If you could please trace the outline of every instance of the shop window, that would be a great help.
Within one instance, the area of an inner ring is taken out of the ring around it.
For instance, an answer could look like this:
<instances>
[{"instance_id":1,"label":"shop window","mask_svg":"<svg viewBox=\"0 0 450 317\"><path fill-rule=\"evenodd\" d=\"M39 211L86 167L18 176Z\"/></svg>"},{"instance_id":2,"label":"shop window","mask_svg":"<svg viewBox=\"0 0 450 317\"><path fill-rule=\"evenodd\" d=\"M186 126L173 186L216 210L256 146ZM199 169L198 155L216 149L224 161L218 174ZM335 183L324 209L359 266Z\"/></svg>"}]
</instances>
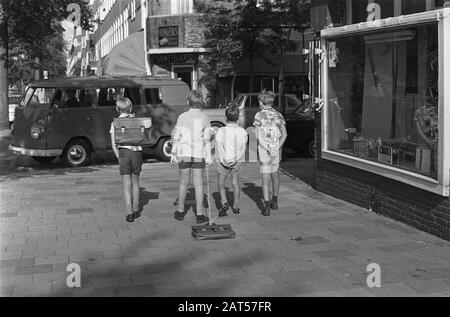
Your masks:
<instances>
[{"instance_id":1,"label":"shop window","mask_svg":"<svg viewBox=\"0 0 450 317\"><path fill-rule=\"evenodd\" d=\"M147 88L143 91L145 92L146 102L148 104L161 104L162 102L161 98L160 97L160 93L159 88Z\"/></svg>"},{"instance_id":2,"label":"shop window","mask_svg":"<svg viewBox=\"0 0 450 317\"><path fill-rule=\"evenodd\" d=\"M328 47L330 59L328 63L328 75L327 140L328 150L333 151L405 170L436 179L438 171L438 70L438 24L434 23L392 31L388 31L328 39Z\"/></svg>"}]
</instances>

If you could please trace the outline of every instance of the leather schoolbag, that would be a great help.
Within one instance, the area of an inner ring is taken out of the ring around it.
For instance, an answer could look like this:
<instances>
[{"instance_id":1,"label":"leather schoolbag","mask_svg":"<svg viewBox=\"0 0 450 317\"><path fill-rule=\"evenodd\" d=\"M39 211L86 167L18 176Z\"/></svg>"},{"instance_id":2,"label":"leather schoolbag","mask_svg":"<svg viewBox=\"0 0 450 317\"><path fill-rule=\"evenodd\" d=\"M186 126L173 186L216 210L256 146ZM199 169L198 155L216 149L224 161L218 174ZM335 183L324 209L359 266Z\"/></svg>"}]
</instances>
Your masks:
<instances>
[{"instance_id":1,"label":"leather schoolbag","mask_svg":"<svg viewBox=\"0 0 450 317\"><path fill-rule=\"evenodd\" d=\"M131 146L139 146L152 145L151 134L152 121L151 118L146 118L127 117L123 118L115 118L113 122L115 143L118 145Z\"/></svg>"}]
</instances>

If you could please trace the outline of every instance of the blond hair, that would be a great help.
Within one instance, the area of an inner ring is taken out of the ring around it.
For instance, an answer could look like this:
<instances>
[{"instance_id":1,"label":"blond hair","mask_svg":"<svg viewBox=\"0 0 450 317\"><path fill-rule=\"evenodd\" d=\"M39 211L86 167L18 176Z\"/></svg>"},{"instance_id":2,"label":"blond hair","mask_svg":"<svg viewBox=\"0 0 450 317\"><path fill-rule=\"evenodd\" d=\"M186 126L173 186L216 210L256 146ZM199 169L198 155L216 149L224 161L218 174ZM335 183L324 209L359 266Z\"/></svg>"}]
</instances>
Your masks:
<instances>
[{"instance_id":1,"label":"blond hair","mask_svg":"<svg viewBox=\"0 0 450 317\"><path fill-rule=\"evenodd\" d=\"M132 110L132 103L130 99L122 97L118 97L116 101L116 105L120 112L123 113L130 113Z\"/></svg>"},{"instance_id":2,"label":"blond hair","mask_svg":"<svg viewBox=\"0 0 450 317\"><path fill-rule=\"evenodd\" d=\"M205 104L202 92L198 90L192 90L188 96L188 102L190 107L195 108L200 108L204 106Z\"/></svg>"},{"instance_id":3,"label":"blond hair","mask_svg":"<svg viewBox=\"0 0 450 317\"><path fill-rule=\"evenodd\" d=\"M265 91L264 89L258 96L258 100L265 106L272 106L274 102L275 98L275 96L274 92L270 91Z\"/></svg>"}]
</instances>

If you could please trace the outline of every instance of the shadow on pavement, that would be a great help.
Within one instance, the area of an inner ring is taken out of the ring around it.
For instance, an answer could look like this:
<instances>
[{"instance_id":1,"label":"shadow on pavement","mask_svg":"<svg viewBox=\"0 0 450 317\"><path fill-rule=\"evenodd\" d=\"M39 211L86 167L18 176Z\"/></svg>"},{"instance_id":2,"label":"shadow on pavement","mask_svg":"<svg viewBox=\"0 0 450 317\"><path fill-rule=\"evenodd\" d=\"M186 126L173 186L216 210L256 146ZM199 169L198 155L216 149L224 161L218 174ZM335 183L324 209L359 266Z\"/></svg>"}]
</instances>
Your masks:
<instances>
[{"instance_id":1,"label":"shadow on pavement","mask_svg":"<svg viewBox=\"0 0 450 317\"><path fill-rule=\"evenodd\" d=\"M139 211L140 209L141 213L145 206L147 206L151 200L158 200L159 198L159 192L149 192L144 189L146 188L140 187L140 202Z\"/></svg>"},{"instance_id":2,"label":"shadow on pavement","mask_svg":"<svg viewBox=\"0 0 450 317\"><path fill-rule=\"evenodd\" d=\"M258 207L260 211L264 211L263 198L263 193L262 188L261 186L257 186L253 183L244 183L245 187L241 188L242 192L255 202L256 206Z\"/></svg>"},{"instance_id":3,"label":"shadow on pavement","mask_svg":"<svg viewBox=\"0 0 450 317\"><path fill-rule=\"evenodd\" d=\"M77 263L81 266L82 278L82 286L79 290L62 287L46 296L58 297L66 296L167 296L165 292L172 296L226 296L228 292L233 292L238 286L239 278L232 279L228 276L224 277L218 276L209 276L205 269L199 264L199 269L183 269L183 265L188 265L195 261L204 257L208 257L207 249L196 248L195 251L181 255L155 257L155 261L147 256L148 262L135 256L142 250L151 247L154 242L160 240L168 240L172 235L165 231L158 231L140 239L118 255L115 260L136 260L136 264L125 265L125 263L109 268L103 268L98 264L96 259L89 259L89 252L87 261ZM263 260L264 256L257 251L219 260L212 259L210 265L219 268L219 274L221 269L225 271L255 265L256 261ZM196 285L191 282L196 280L195 274L202 274L201 285ZM162 293L157 291L158 286L162 288ZM118 280L110 285L112 279ZM205 280L205 275L210 278ZM209 242L203 242L204 246ZM105 286L100 285L104 282Z\"/></svg>"}]
</instances>

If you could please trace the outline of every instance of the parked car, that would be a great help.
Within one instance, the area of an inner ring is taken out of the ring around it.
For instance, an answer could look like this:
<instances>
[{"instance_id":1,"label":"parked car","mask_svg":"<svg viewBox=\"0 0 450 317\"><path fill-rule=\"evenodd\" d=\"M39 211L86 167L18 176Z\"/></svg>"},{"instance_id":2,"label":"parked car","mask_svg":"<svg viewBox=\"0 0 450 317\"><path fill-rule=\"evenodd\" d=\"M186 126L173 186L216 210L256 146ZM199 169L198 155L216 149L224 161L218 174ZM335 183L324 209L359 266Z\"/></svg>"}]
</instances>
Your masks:
<instances>
[{"instance_id":1,"label":"parked car","mask_svg":"<svg viewBox=\"0 0 450 317\"><path fill-rule=\"evenodd\" d=\"M14 122L15 112L16 107L19 106L20 101L22 97L21 95L10 95L8 99L9 113L9 126L11 127Z\"/></svg>"},{"instance_id":2,"label":"parked car","mask_svg":"<svg viewBox=\"0 0 450 317\"><path fill-rule=\"evenodd\" d=\"M12 132L13 140L9 148L13 154L31 156L40 163L49 163L59 156L65 165L74 167L87 165L93 153L101 153L112 149L109 131L113 118L118 116L115 104L118 95L132 99L134 113L139 117L152 117L152 136L154 143L151 147L155 150L157 158L163 161L170 160L171 142L171 134L179 114L187 109L187 98L189 91L187 84L178 80L149 77L79 77L52 79L35 82L29 85L24 97L17 108L15 122ZM224 113L208 113L212 125L219 126L224 124Z\"/></svg>"},{"instance_id":3,"label":"parked car","mask_svg":"<svg viewBox=\"0 0 450 317\"><path fill-rule=\"evenodd\" d=\"M295 95L289 94L285 94L285 118L288 135L285 145L285 147L290 148L297 152L304 152L314 158L315 152L315 129L314 118L308 106L309 103L300 101ZM245 93L243 94L238 94L234 101L230 104L235 106L244 111L241 111L241 117L239 121L240 126L247 128L253 125L255 115L259 110L258 93ZM276 99L274 103L274 108L280 111L278 108L278 95L276 95Z\"/></svg>"}]
</instances>

